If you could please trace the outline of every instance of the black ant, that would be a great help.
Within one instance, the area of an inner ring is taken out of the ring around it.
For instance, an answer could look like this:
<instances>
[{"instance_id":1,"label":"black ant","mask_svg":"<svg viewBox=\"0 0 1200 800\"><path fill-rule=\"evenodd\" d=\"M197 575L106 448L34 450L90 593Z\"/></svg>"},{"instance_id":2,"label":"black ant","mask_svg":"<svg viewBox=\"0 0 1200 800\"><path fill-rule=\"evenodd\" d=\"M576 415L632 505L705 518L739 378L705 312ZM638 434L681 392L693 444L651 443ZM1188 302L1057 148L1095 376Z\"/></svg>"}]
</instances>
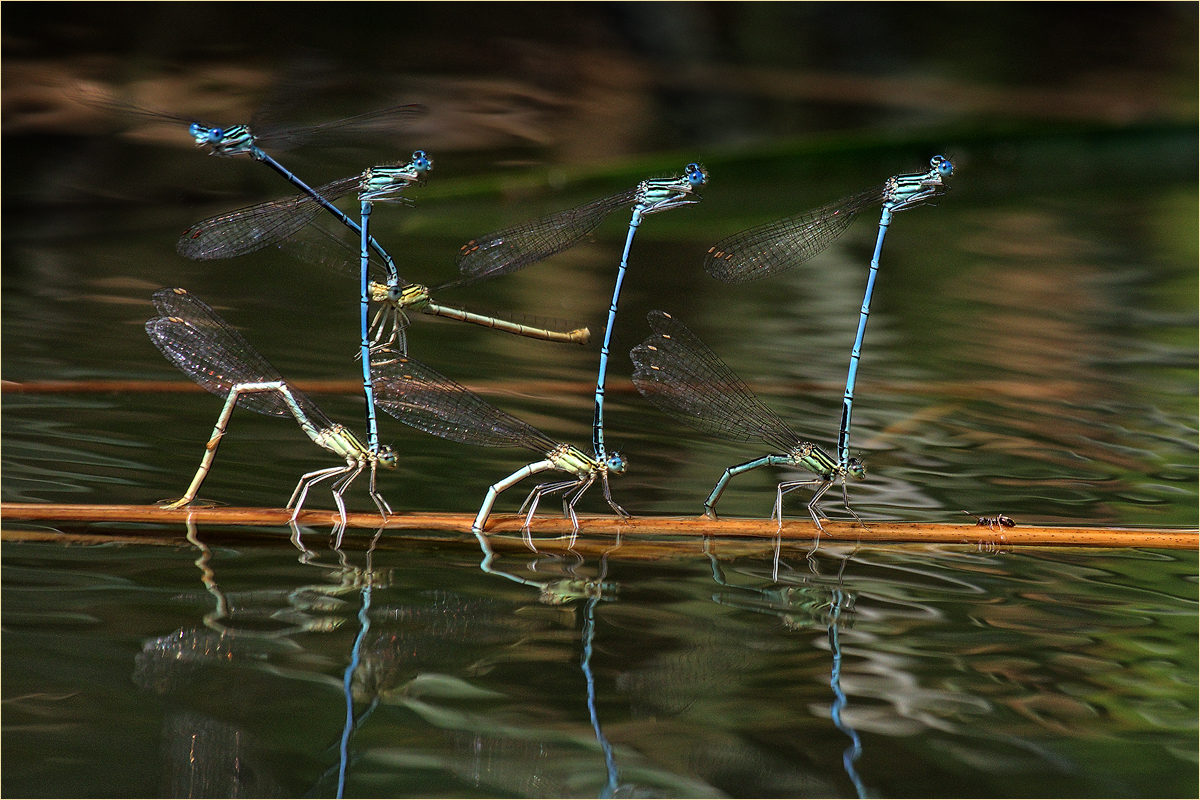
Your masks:
<instances>
[{"instance_id":1,"label":"black ant","mask_svg":"<svg viewBox=\"0 0 1200 800\"><path fill-rule=\"evenodd\" d=\"M975 518L979 527L986 526L989 530L1002 532L1004 528L1013 528L1017 526L1012 518L1001 514L993 517L980 517L964 510L961 512Z\"/></svg>"}]
</instances>

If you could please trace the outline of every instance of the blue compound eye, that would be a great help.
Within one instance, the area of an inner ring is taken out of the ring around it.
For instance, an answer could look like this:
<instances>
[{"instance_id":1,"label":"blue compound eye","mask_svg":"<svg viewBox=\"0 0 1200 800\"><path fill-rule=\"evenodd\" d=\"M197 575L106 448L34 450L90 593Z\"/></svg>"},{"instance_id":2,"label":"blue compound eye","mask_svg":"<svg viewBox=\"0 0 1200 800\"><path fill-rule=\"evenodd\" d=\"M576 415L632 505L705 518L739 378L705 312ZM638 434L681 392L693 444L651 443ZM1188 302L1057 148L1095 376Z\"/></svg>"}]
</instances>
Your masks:
<instances>
[{"instance_id":1,"label":"blue compound eye","mask_svg":"<svg viewBox=\"0 0 1200 800\"><path fill-rule=\"evenodd\" d=\"M626 471L627 463L623 457L617 451L609 454L606 461L606 465L609 472L618 475L622 474Z\"/></svg>"},{"instance_id":2,"label":"blue compound eye","mask_svg":"<svg viewBox=\"0 0 1200 800\"><path fill-rule=\"evenodd\" d=\"M412 161L418 170L423 171L430 169L433 166L431 161L423 150L416 150L412 155Z\"/></svg>"},{"instance_id":3,"label":"blue compound eye","mask_svg":"<svg viewBox=\"0 0 1200 800\"><path fill-rule=\"evenodd\" d=\"M689 163L685 169L686 176L689 182L693 186L699 186L706 183L707 177L706 173L700 165L696 163Z\"/></svg>"},{"instance_id":4,"label":"blue compound eye","mask_svg":"<svg viewBox=\"0 0 1200 800\"><path fill-rule=\"evenodd\" d=\"M401 287L397 285L388 285L387 296L389 301L397 302L401 299L403 291Z\"/></svg>"},{"instance_id":5,"label":"blue compound eye","mask_svg":"<svg viewBox=\"0 0 1200 800\"><path fill-rule=\"evenodd\" d=\"M953 165L949 159L939 155L934 157L932 161L940 176L945 177L950 177L953 173Z\"/></svg>"},{"instance_id":6,"label":"blue compound eye","mask_svg":"<svg viewBox=\"0 0 1200 800\"><path fill-rule=\"evenodd\" d=\"M198 144L206 144L215 145L220 143L224 136L224 131L219 128L210 128L199 123L192 123L189 127L189 132Z\"/></svg>"}]
</instances>

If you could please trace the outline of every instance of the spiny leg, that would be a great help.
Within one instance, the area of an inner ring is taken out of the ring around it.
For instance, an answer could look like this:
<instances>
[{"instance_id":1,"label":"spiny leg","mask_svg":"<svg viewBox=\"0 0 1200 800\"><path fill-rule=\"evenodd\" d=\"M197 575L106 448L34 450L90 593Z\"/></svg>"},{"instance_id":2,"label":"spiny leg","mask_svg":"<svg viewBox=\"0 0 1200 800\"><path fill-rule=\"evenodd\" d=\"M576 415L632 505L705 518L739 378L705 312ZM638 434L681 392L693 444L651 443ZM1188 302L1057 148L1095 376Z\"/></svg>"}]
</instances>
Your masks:
<instances>
[{"instance_id":1,"label":"spiny leg","mask_svg":"<svg viewBox=\"0 0 1200 800\"><path fill-rule=\"evenodd\" d=\"M632 515L627 512L618 504L613 499L611 494L608 473L604 472L601 476L604 496L607 502L620 519L631 519Z\"/></svg>"},{"instance_id":2,"label":"spiny leg","mask_svg":"<svg viewBox=\"0 0 1200 800\"><path fill-rule=\"evenodd\" d=\"M831 481L823 484L813 495L808 505L810 513L814 520L818 520L818 502L823 495L833 485ZM813 546L807 555L811 557L819 547L820 533L825 531L818 521L817 524L820 530L814 540Z\"/></svg>"},{"instance_id":3,"label":"spiny leg","mask_svg":"<svg viewBox=\"0 0 1200 800\"><path fill-rule=\"evenodd\" d=\"M526 499L518 513L525 513L528 506L522 530L524 539L528 547L534 552L538 552L533 544L530 528L532 518L543 495L566 490L579 484L578 480L562 481L536 485Z\"/></svg>"},{"instance_id":4,"label":"spiny leg","mask_svg":"<svg viewBox=\"0 0 1200 800\"><path fill-rule=\"evenodd\" d=\"M294 491L285 508L290 509L297 505L296 514L302 507L307 494L310 484L325 479L333 474L340 473L346 470L347 466L338 466L324 469L305 474L300 479ZM292 521L296 518L294 514Z\"/></svg>"},{"instance_id":5,"label":"spiny leg","mask_svg":"<svg viewBox=\"0 0 1200 800\"><path fill-rule=\"evenodd\" d=\"M842 482L843 503L846 509L854 518L859 524L859 525L865 529L868 527L862 520L857 513L853 510L849 504L846 481L843 475Z\"/></svg>"},{"instance_id":6,"label":"spiny leg","mask_svg":"<svg viewBox=\"0 0 1200 800\"><path fill-rule=\"evenodd\" d=\"M542 495L555 493L577 484L578 480L567 480L565 481L545 483L536 485L530 492L520 508L517 514L525 514L528 508L527 522L533 516Z\"/></svg>"},{"instance_id":7,"label":"spiny leg","mask_svg":"<svg viewBox=\"0 0 1200 800\"><path fill-rule=\"evenodd\" d=\"M358 460L346 466L349 473L333 482L331 490L340 514L342 526L346 526L346 513L343 495L346 490L361 473L365 466L365 461Z\"/></svg>"},{"instance_id":8,"label":"spiny leg","mask_svg":"<svg viewBox=\"0 0 1200 800\"><path fill-rule=\"evenodd\" d=\"M408 318L404 311L389 304L385 304L377 313L372 322L372 330L371 349L388 348L398 350L402 355L407 355L407 343L405 331L409 324Z\"/></svg>"},{"instance_id":9,"label":"spiny leg","mask_svg":"<svg viewBox=\"0 0 1200 800\"><path fill-rule=\"evenodd\" d=\"M380 307L372 319L370 325L371 334L370 339L371 350L377 349L383 345L390 344L390 340L385 340L384 338L389 316L389 306L385 305Z\"/></svg>"},{"instance_id":10,"label":"spiny leg","mask_svg":"<svg viewBox=\"0 0 1200 800\"><path fill-rule=\"evenodd\" d=\"M569 548L573 547L577 539L579 528L578 519L574 507L594 481L596 476L594 472L580 480L578 488L564 492L564 507L567 512L572 523L572 533L569 542Z\"/></svg>"},{"instance_id":11,"label":"spiny leg","mask_svg":"<svg viewBox=\"0 0 1200 800\"><path fill-rule=\"evenodd\" d=\"M782 499L784 495L798 488L815 485L821 487L816 490L814 498L819 498L833 482L820 479L809 479L801 481L786 481L778 484L776 501L773 508L771 519L778 520L779 530L782 531ZM815 500L808 505L811 515L819 531L824 531L820 521L814 509Z\"/></svg>"},{"instance_id":12,"label":"spiny leg","mask_svg":"<svg viewBox=\"0 0 1200 800\"><path fill-rule=\"evenodd\" d=\"M782 482L777 487L777 496L772 519L778 519L778 531L780 536L782 532L782 504L784 495L798 488L820 484L808 506L810 514L818 530L814 540L813 548L808 552L810 557L819 545L819 536L824 530L816 510L816 502L825 491L832 485L832 481L816 480Z\"/></svg>"},{"instance_id":13,"label":"spiny leg","mask_svg":"<svg viewBox=\"0 0 1200 800\"><path fill-rule=\"evenodd\" d=\"M377 490L376 482L377 462L373 461L370 466L369 491L369 495L375 503L385 522L393 512L386 500Z\"/></svg>"},{"instance_id":14,"label":"spiny leg","mask_svg":"<svg viewBox=\"0 0 1200 800\"><path fill-rule=\"evenodd\" d=\"M336 467L331 467L308 473L301 477L286 508L294 508L291 521L296 519L302 508L309 489L314 485L322 481L347 472L353 470L353 466L345 465ZM345 510L339 498L335 495L339 502L340 523L344 526L346 522Z\"/></svg>"}]
</instances>

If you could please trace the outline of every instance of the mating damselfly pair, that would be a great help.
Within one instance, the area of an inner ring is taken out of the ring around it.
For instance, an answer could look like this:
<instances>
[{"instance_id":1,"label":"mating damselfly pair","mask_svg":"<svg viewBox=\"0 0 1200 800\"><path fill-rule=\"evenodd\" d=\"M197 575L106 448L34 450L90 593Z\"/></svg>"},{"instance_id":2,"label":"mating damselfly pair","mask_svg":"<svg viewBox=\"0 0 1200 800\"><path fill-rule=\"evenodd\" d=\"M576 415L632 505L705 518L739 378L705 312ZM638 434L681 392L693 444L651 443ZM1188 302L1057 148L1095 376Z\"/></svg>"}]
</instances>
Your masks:
<instances>
[{"instance_id":1,"label":"mating damselfly pair","mask_svg":"<svg viewBox=\"0 0 1200 800\"><path fill-rule=\"evenodd\" d=\"M393 512L380 491L377 468L396 466L398 454L379 440L376 407L415 428L456 441L478 445L522 447L537 452L540 458L491 485L471 527L480 535L499 494L525 478L546 471L561 471L567 477L535 486L522 508L525 533L544 495L562 492L565 512L577 532L576 504L590 486L599 482L609 507L621 518L629 515L614 499L609 480L630 468L624 457L605 443L605 388L614 324L635 235L646 216L701 201L697 190L709 181L706 170L693 162L677 176L647 179L627 190L469 240L456 255L461 276L433 291L512 273L583 242L615 209L632 208L605 326L596 379L591 453L555 440L490 403L410 355L408 312L433 314L545 341L587 343L587 328L530 325L501 315L481 314L435 302L428 288L402 279L388 250L369 232L374 203L408 202L405 191L426 181L434 162L423 150L415 151L407 163L372 167L357 175L311 188L260 149L270 141L242 126L226 129L191 122L194 141L220 155L246 154L269 165L301 190L301 194L219 215L191 226L177 242L178 252L193 259L232 258L274 245L321 263L356 267L359 279L359 350L367 412L365 441L329 419L203 302L182 289L163 289L154 296L160 314L146 326L156 344L186 375L227 400L193 482L174 507L194 502L236 405L267 414L294 417L314 442L342 457L346 464L305 474L287 504L297 515L312 485L330 479L341 525L346 519L344 492L365 469L370 471L369 493L383 519ZM678 320L663 311L648 316L654 335L632 349L634 386L651 402L694 428L735 441L762 441L781 451L726 469L702 506L714 519L716 504L732 477L761 466L802 467L815 477L779 483L772 515L782 526L784 494L802 485L815 489L807 508L818 530L823 529L818 503L829 489L839 485L846 510L861 523L849 504L846 479L865 477L865 465L850 453L849 439L857 371L884 238L895 212L922 205L941 195L954 168L947 158L935 156L926 172L894 176L879 186L816 209L725 237L710 249L703 265L714 278L735 284L775 275L820 253L835 240L861 211L879 205L882 211L847 377L835 456L800 437L753 395L737 375ZM358 220L336 208L335 202L353 193L359 200ZM407 105L378 114L392 121L420 111ZM346 234L316 228L325 211ZM354 119L313 128L318 132L352 128ZM370 303L381 305L372 318Z\"/></svg>"}]
</instances>

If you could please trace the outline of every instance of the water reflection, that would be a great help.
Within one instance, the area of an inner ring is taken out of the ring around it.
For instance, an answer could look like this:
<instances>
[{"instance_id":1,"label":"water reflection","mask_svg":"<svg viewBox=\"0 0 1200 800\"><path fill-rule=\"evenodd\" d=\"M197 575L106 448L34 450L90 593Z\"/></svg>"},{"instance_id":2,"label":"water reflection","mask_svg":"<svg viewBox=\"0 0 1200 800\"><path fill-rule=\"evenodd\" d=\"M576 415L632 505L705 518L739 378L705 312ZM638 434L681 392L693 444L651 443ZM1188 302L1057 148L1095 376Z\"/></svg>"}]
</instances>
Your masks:
<instances>
[{"instance_id":1,"label":"water reflection","mask_svg":"<svg viewBox=\"0 0 1200 800\"><path fill-rule=\"evenodd\" d=\"M841 630L852 625L856 595L843 589L844 569L858 548L841 557L836 576L820 575L815 546L804 556L812 576L801 576L802 584L779 587L732 586L727 582L722 564L710 548L711 542L706 539L705 550L709 556L714 581L720 586L736 590L731 596L719 593L713 596L714 602L739 606L737 594L756 593L761 596L747 606L753 611L775 611L788 630L795 631L824 627L827 631L832 660L829 683L834 696L829 712L833 724L852 741L842 755L843 768L860 798L868 797L868 791L854 765L863 753L860 735L843 717L848 701L841 685L842 661ZM779 539L776 538L771 582L779 581Z\"/></svg>"},{"instance_id":2,"label":"water reflection","mask_svg":"<svg viewBox=\"0 0 1200 800\"><path fill-rule=\"evenodd\" d=\"M375 581L371 566L371 557L383 531L382 526L372 539L366 553L366 567L362 574L364 578L361 582L362 603L357 615L359 629L352 646L349 662L343 674L343 692L345 704L345 723L339 743L339 756L336 797L341 798L345 796L345 783L350 760L349 744L352 733L367 718L377 705L377 698L372 698L365 711L356 720L353 687L355 674L360 664L363 643L370 630L370 612ZM349 568L340 547L343 530L335 527L337 542L335 546L344 569L344 574L357 575L357 570ZM385 588L387 584L381 584L381 588Z\"/></svg>"},{"instance_id":3,"label":"water reflection","mask_svg":"<svg viewBox=\"0 0 1200 800\"><path fill-rule=\"evenodd\" d=\"M514 781L534 796L579 792L559 777L542 774L538 766L559 768L549 756L563 745L558 735L545 739L535 730L499 729L485 717L455 712L454 699L485 698L493 694L450 675L489 669L474 658L483 649L493 652L515 646L541 625L513 620L511 606L502 602L473 600L440 590L429 596L433 603L408 606L374 605L372 591L387 588L386 574L372 571L371 560L378 533L367 550L364 570L348 564L343 550L334 546L339 559L330 582L305 586L288 594L293 598L303 598L306 608L322 608L319 597L334 597L359 587L362 599L356 615L358 627L343 676L345 716L336 771L336 794L342 797L358 761L350 741L381 704L405 707L452 734L450 740L464 758L443 765L477 787L487 785L510 791ZM589 720L605 766L605 781L599 795L612 797L620 788L616 757L600 722L592 664L596 627L595 608L601 601L615 601L619 586L607 579L607 554L601 557L595 574L590 576L577 552L561 556L539 555L519 574L490 565L487 574L505 577L536 590L538 603L561 610L556 619L572 628L582 600L582 629L577 635ZM301 549L300 562L309 566L322 566L294 528L293 541ZM317 785L333 784L332 768ZM578 747L577 737L568 738Z\"/></svg>"},{"instance_id":4,"label":"water reflection","mask_svg":"<svg viewBox=\"0 0 1200 800\"><path fill-rule=\"evenodd\" d=\"M288 795L275 779L268 761L261 754L263 743L240 727L203 714L186 711L167 713L162 726L163 754L162 779L160 790L162 796L176 798L232 797L284 797Z\"/></svg>"},{"instance_id":5,"label":"water reflection","mask_svg":"<svg viewBox=\"0 0 1200 800\"><path fill-rule=\"evenodd\" d=\"M604 756L607 778L607 782L599 794L600 797L614 797L617 791L619 774L612 746L603 733L596 706L595 680L591 665L595 631L595 608L601 597L595 596L588 599L585 604L584 622L582 634L583 653L581 665L586 681L587 691L587 705L593 729Z\"/></svg>"},{"instance_id":6,"label":"water reflection","mask_svg":"<svg viewBox=\"0 0 1200 800\"><path fill-rule=\"evenodd\" d=\"M595 577L581 577L578 569L584 565L584 558L569 548L566 556L540 557L540 572L561 571L568 575L563 578L523 578L494 566L495 554L486 536L481 530L473 530L485 556L479 567L486 573L503 577L523 585L538 588L541 603L559 606L583 599L584 609L581 636L582 654L580 664L585 680L588 713L597 742L603 754L607 779L598 797L615 797L619 787L619 773L613 748L603 731L597 708L595 680L592 665L596 627L595 613L597 604L603 601L616 601L620 586L616 582L606 581L609 551L601 554ZM620 537L618 533L612 551L620 548ZM528 545L533 548L526 529L524 533ZM572 546L577 538L573 533L570 541Z\"/></svg>"},{"instance_id":7,"label":"water reflection","mask_svg":"<svg viewBox=\"0 0 1200 800\"><path fill-rule=\"evenodd\" d=\"M4 544L4 794L239 796L361 793L379 796L594 795L1196 796L1196 553L901 548L788 548L736 555L714 540L708 558L687 555L646 562L613 552L603 564L570 555L499 556L482 572L475 542L378 543L295 530L296 546L204 530L183 555L169 548ZM747 379L775 381L774 401L807 439L830 443L873 232L861 226L809 268L733 294L703 277L703 250L715 239L904 167L948 134L963 155L963 178L936 212L907 218L880 275L856 423L873 475L853 493L864 519L949 520L963 508L1035 522L1193 526L1197 523L1195 75L1192 8L1164 3L1105 15L1052 6L1037 25L997 4L941 8L949 29L983 33L941 41L927 37L928 11L877 4L551 4L534 24L502 7L479 14L408 4L371 10L376 18L419 27L410 74L398 75L388 53L354 46L359 21L312 5L283 22L344 47L347 60L311 69L342 95L311 117L353 114L358 86L384 104L420 99L433 110L382 158L429 146L449 179L410 216L378 221L381 238L401 232L412 275L451 277L453 252L468 236L620 188L633 173L667 168L677 152L720 140L740 145L701 152L715 179L703 205L646 230L613 336L627 347L644 338L643 311L664 306L685 315ZM8 17L4 133L23 156L5 187L4 374L7 380L172 378L141 332L149 291L180 283L233 308L255 307L254 338L287 375L348 378L354 296L342 281L260 254L239 265L181 263L171 248L181 229L200 216L275 193L261 166L202 158L186 140L104 140L62 89L81 76L120 75L143 102L244 120L282 70L277 11L198 15L187 5L76 7L68 25L30 4ZM212 429L202 398L111 392L3 397L3 499L36 502L146 503L161 499L162 476L180 474L179 453ZM596 353L543 347L432 323L412 332L418 355L463 380L486 380L559 441L581 436ZM614 380L609 421L632 466L621 493L632 513L696 514L730 454L672 429ZM469 300L594 323L610 290L613 225L590 244ZM512 472L509 456L414 439L389 486L410 510L475 510L492 475ZM304 436L249 420L217 494L240 504L275 504L310 456ZM726 513L766 517L767 475L728 492ZM306 162L294 164L303 176L350 174L367 165L346 151ZM362 413L349 397L328 397L337 417ZM1186 120L1177 128L1130 127L1130 120ZM1091 120L1070 132L1035 120ZM798 138L829 130L836 142Z\"/></svg>"},{"instance_id":8,"label":"water reflection","mask_svg":"<svg viewBox=\"0 0 1200 800\"><path fill-rule=\"evenodd\" d=\"M1150 767L1182 795L1191 783L1195 709L1195 554L1034 550L984 554L971 546L865 547L788 545L711 539L706 554L642 562L627 542L603 555L525 551L519 538L493 539L494 567L528 582L481 570L478 544L440 542L424 550L391 539L350 536L338 550L334 531L294 531L299 545L261 546L216 530L192 531L187 553L161 548L4 548L5 646L21 660L6 662L6 734L24 766L5 775L14 787L47 775L93 781L100 770L116 767L129 794L216 795L283 794L356 795L689 796L811 796L988 794L988 787L1052 794L1143 794L1136 777ZM80 764L67 776L46 753L66 753Z\"/></svg>"},{"instance_id":9,"label":"water reflection","mask_svg":"<svg viewBox=\"0 0 1200 800\"><path fill-rule=\"evenodd\" d=\"M349 684L367 630L372 586L386 584L387 576L371 571L371 556L377 536L366 553L366 568L358 568L349 563L346 553L336 546L337 565L320 564L315 552L302 545L299 528L292 526L293 540L300 552L298 563L326 571L327 580L287 589L227 592L221 587L212 564L214 554L189 520L186 539L200 552L195 562L202 583L213 600L213 609L202 617L203 628L185 628L147 642L135 659L134 683L142 689L189 705L211 685L229 701L228 686L234 677L277 655L304 650L297 638L302 634L329 633L343 626L347 602L341 597L360 589L364 604L356 617L362 626L351 650L350 664L345 676L346 724L341 741L338 796L349 758L348 745L354 723ZM284 793L280 785L255 752L255 736L241 726L195 710L168 713L163 726L166 753L163 790L169 796L276 796Z\"/></svg>"},{"instance_id":10,"label":"water reflection","mask_svg":"<svg viewBox=\"0 0 1200 800\"><path fill-rule=\"evenodd\" d=\"M1044 667L1012 653L1004 638L980 633L965 649L933 632L953 623L938 596L976 597L967 607L1007 631L1018 624L1024 636L1043 638L1051 647L1091 647L1087 618L1096 616L1096 575L1075 574L1090 601L1066 613L1072 621L1050 619L1070 598L1059 585L1032 606L993 593L1016 574L1003 568L1008 558L962 552L955 558L959 576L892 557L882 560L867 553L824 553L805 559L806 569L792 570L786 563L760 567L750 562L736 566L737 583L729 581L726 566L710 551L714 581L723 589L712 598L720 604L777 617L790 632L824 628L827 639L812 644L830 649L832 704L809 704L813 714L824 713L851 742L842 754L843 770L860 797L880 791L870 785L881 778L879 760L869 758L873 742L883 737L931 735L930 746L992 771L1036 770L1055 782L1080 777L1082 766L1066 753L1042 743L1046 731L1080 732L1099 711L1077 697L1079 689L1058 688L1032 676ZM998 692L985 682L942 681L940 685L922 677L920 664L943 653L950 646L968 670L1013 670L1001 683L1017 680L1022 689ZM1004 718L1009 710L1037 724L1037 728L980 725L979 720ZM1130 619L1127 602L1121 602L1125 624L1148 625L1151 621ZM873 780L859 773L864 754L868 756ZM1098 623L1110 631L1117 619ZM831 557L837 558L831 567L821 568ZM766 580L764 572L780 576Z\"/></svg>"},{"instance_id":11,"label":"water reflection","mask_svg":"<svg viewBox=\"0 0 1200 800\"><path fill-rule=\"evenodd\" d=\"M852 610L853 597L845 595L839 590L834 590L829 606L831 611L828 627L830 648L833 656L830 685L834 693L834 701L831 707L831 717L836 727L851 738L851 744L843 753L843 767L854 785L859 798L867 798L867 791L854 765L862 754L862 745L858 732L843 720L843 712L847 704L846 695L841 686L842 651L839 636L842 610Z\"/></svg>"},{"instance_id":12,"label":"water reflection","mask_svg":"<svg viewBox=\"0 0 1200 800\"><path fill-rule=\"evenodd\" d=\"M1110 524L1195 524L1196 452L1194 305L1185 305L1192 273L1174 233L1148 236L1146 226L1161 224L1156 208L1186 205L1176 186L1159 181L1109 207L1094 209L1081 187L1041 188L1035 197L1005 195L980 150L969 179L932 213L912 216L889 247L888 269L880 278L856 419L872 474L852 490L855 507L866 519L949 519L961 508L998 509L1029 522L1089 521ZM298 318L311 322L312 297L336 297L345 283L262 256L244 266L197 271L172 261L171 244L196 211L186 210L143 231L12 245L13 276L4 293L5 330L18 345L6 352L6 378L169 378L152 347L132 343L148 290L179 281L219 303L243 309L255 297L255 339L287 375L344 378L353 335L333 314L301 342L295 335ZM809 441L831 444L837 421L835 402L863 282L868 230L852 228L844 242L786 276L730 294L702 276L703 251L717 231L735 230L745 217L729 205L752 196L781 196L778 180L757 174L733 184L714 217L642 242L646 270L633 277L614 336L629 346L645 337L640 309L665 305L680 312L747 379L773 382L771 404ZM148 502L160 499L161 473L180 469L173 454L187 431L203 437L191 399L125 395L116 398L8 394L4 399L6 500ZM563 387L587 381L594 352L538 346L443 325L415 345L431 363L462 380L493 380L557 441L575 438L582 429L564 409L585 405L584 391ZM610 424L626 447L630 512L694 513L731 453L671 427L646 404L612 386ZM549 312L547 297L565 306L561 315L591 323L611 243L605 240L488 289L475 302ZM406 490L430 503L422 511L476 508L486 487L463 490L461 449L433 440L412 448L388 484L389 496ZM478 214L495 203L448 204L434 198L417 209L412 225L430 235L406 236L406 261L418 275L448 275L460 241L487 223ZM250 504L279 502L290 438L243 421L247 455L229 462L230 498ZM722 500L735 515L765 516L761 479L748 477ZM472 454L471 475L512 467L502 454ZM81 339L58 319L83 318L98 335ZM706 214L728 184L719 181L695 214ZM344 398L322 399L352 415L360 410ZM536 380L563 381L543 392ZM599 186L571 186L586 196Z\"/></svg>"}]
</instances>

